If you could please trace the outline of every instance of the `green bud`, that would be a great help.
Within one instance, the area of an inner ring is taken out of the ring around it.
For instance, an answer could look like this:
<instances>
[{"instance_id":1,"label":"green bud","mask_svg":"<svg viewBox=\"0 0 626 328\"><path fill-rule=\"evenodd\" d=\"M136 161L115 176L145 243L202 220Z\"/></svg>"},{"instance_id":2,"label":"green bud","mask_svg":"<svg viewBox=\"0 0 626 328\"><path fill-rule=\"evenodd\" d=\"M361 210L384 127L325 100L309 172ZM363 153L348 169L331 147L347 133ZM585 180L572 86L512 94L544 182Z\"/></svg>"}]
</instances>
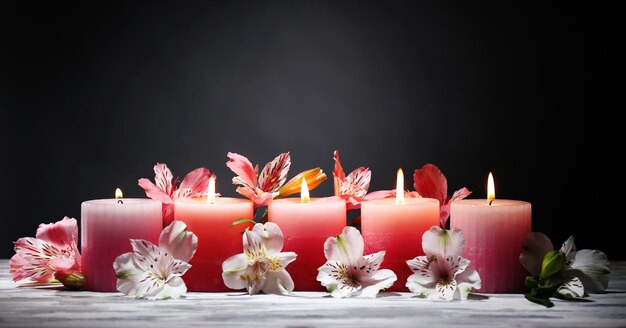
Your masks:
<instances>
[{"instance_id":1,"label":"green bud","mask_svg":"<svg viewBox=\"0 0 626 328\"><path fill-rule=\"evenodd\" d=\"M86 279L84 274L77 270L69 270L61 272L55 272L55 278L61 282L64 286L71 290L81 290L84 288Z\"/></svg>"},{"instance_id":2,"label":"green bud","mask_svg":"<svg viewBox=\"0 0 626 328\"><path fill-rule=\"evenodd\" d=\"M559 250L551 250L544 256L542 264L542 268L540 276L541 279L545 279L550 277L560 271L563 267L566 262L566 257L564 253Z\"/></svg>"}]
</instances>

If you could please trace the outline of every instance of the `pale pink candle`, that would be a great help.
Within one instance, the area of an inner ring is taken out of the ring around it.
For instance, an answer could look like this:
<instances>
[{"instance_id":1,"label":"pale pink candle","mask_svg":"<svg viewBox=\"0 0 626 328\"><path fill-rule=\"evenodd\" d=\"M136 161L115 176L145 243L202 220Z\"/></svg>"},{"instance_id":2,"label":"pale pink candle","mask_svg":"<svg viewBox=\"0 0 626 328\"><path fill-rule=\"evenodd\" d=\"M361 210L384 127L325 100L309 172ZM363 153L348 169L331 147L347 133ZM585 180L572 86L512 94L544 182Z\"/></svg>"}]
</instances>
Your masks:
<instances>
[{"instance_id":1,"label":"pale pink candle","mask_svg":"<svg viewBox=\"0 0 626 328\"><path fill-rule=\"evenodd\" d=\"M381 268L390 269L396 273L398 279L388 291L404 292L408 291L405 285L407 279L412 273L405 261L424 254L421 246L423 233L430 228L439 224L439 201L431 198L404 198L404 179L402 170L398 170L396 193L397 197L369 201L361 203L361 229L365 244L365 255L385 250L386 252Z\"/></svg>"},{"instance_id":2,"label":"pale pink candle","mask_svg":"<svg viewBox=\"0 0 626 328\"><path fill-rule=\"evenodd\" d=\"M326 289L316 280L318 268L326 262L324 251L324 244L327 238L341 233L346 224L346 208L345 201L336 197L327 198L312 198L307 202L301 198L290 198L274 200L268 205L268 220L278 225L282 231L285 238L283 251L294 251L297 255L297 259L286 268L293 280L297 291L322 291ZM302 185L307 186L304 180Z\"/></svg>"},{"instance_id":3,"label":"pale pink candle","mask_svg":"<svg viewBox=\"0 0 626 328\"><path fill-rule=\"evenodd\" d=\"M212 178L209 183L209 196L200 198L187 199L183 198L175 201L175 218L186 223L189 230L198 236L198 249L190 262L192 266L185 275L185 281L189 291L207 292L219 292L232 291L223 284L222 274L222 264L226 259L243 251L242 234L245 229L253 226L249 223L243 223L232 226L233 222L243 218L254 219L253 203L246 199L222 197L215 197L214 181Z\"/></svg>"},{"instance_id":4,"label":"pale pink candle","mask_svg":"<svg viewBox=\"0 0 626 328\"><path fill-rule=\"evenodd\" d=\"M527 274L518 260L526 237L531 231L531 204L524 201L495 199L495 192L492 199L469 199L456 201L451 204L451 228L460 228L465 236L465 246L464 257L471 261L470 267L474 268L480 274L482 287L477 292L492 293L518 293L524 291L524 279Z\"/></svg>"},{"instance_id":5,"label":"pale pink candle","mask_svg":"<svg viewBox=\"0 0 626 328\"><path fill-rule=\"evenodd\" d=\"M162 226L162 211L161 202L149 199L127 199L108 199L92 200L83 202L81 208L81 241L82 269L86 277L86 289L91 291L110 292L117 291L116 284L116 276L113 266L114 259L123 253L132 252L130 239L145 239L157 245Z\"/></svg>"}]
</instances>

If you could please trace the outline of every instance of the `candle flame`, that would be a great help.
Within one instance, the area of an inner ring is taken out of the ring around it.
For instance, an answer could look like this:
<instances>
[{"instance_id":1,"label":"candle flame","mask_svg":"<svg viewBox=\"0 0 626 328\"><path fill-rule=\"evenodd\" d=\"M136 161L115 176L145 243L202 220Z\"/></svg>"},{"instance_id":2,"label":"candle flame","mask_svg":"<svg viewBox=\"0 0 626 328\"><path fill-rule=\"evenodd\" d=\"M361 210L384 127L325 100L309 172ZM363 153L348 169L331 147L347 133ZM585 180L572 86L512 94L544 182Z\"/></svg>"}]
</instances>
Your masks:
<instances>
[{"instance_id":1,"label":"candle flame","mask_svg":"<svg viewBox=\"0 0 626 328\"><path fill-rule=\"evenodd\" d=\"M403 204L405 203L404 192L404 176L403 172L401 168L399 168L397 172L396 191L396 204Z\"/></svg>"},{"instance_id":2,"label":"candle flame","mask_svg":"<svg viewBox=\"0 0 626 328\"><path fill-rule=\"evenodd\" d=\"M215 188L215 179L212 175L209 179L208 187L207 200L208 203L211 204L215 203L215 193L216 195Z\"/></svg>"},{"instance_id":3,"label":"candle flame","mask_svg":"<svg viewBox=\"0 0 626 328\"><path fill-rule=\"evenodd\" d=\"M115 199L119 199L123 198L123 194L120 188L116 188L115 193Z\"/></svg>"},{"instance_id":4,"label":"candle flame","mask_svg":"<svg viewBox=\"0 0 626 328\"><path fill-rule=\"evenodd\" d=\"M310 201L309 191L307 183L305 178L302 178L301 191L301 203L309 203Z\"/></svg>"},{"instance_id":5,"label":"candle flame","mask_svg":"<svg viewBox=\"0 0 626 328\"><path fill-rule=\"evenodd\" d=\"M492 173L490 172L488 176L488 183L487 190L488 188L487 194L488 192L487 198L489 202L490 206L495 198L495 188L494 179Z\"/></svg>"}]
</instances>

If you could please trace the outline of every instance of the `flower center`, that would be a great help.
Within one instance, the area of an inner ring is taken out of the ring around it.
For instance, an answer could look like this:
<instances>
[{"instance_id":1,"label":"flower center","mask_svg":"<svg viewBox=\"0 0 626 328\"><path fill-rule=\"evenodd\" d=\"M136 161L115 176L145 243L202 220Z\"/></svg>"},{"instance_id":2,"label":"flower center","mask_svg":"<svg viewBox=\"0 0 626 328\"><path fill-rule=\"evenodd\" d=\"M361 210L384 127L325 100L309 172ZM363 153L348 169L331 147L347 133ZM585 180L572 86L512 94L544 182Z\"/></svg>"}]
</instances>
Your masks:
<instances>
[{"instance_id":1,"label":"flower center","mask_svg":"<svg viewBox=\"0 0 626 328\"><path fill-rule=\"evenodd\" d=\"M267 270L274 272L280 271L282 268L281 260L276 257L268 257L266 258Z\"/></svg>"}]
</instances>

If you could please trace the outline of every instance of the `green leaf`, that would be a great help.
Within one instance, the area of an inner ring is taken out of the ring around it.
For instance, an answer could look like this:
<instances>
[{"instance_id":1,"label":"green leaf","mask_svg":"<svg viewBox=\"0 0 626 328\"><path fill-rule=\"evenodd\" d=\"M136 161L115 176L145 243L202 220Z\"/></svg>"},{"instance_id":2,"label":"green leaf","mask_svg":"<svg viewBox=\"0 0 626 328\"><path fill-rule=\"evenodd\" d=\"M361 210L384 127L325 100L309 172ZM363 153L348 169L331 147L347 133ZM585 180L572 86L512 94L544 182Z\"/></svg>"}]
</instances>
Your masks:
<instances>
[{"instance_id":1,"label":"green leaf","mask_svg":"<svg viewBox=\"0 0 626 328\"><path fill-rule=\"evenodd\" d=\"M250 223L254 225L256 222L252 220L246 218L242 218L232 222L230 226L232 227L239 224L244 223Z\"/></svg>"},{"instance_id":2,"label":"green leaf","mask_svg":"<svg viewBox=\"0 0 626 328\"><path fill-rule=\"evenodd\" d=\"M527 294L525 294L525 298L530 301L538 304L543 305L548 308L550 308L554 306L554 303L547 298L543 298L534 296Z\"/></svg>"},{"instance_id":3,"label":"green leaf","mask_svg":"<svg viewBox=\"0 0 626 328\"><path fill-rule=\"evenodd\" d=\"M538 287L539 284L535 277L531 276L526 276L525 281L525 286L531 290L537 287Z\"/></svg>"},{"instance_id":4,"label":"green leaf","mask_svg":"<svg viewBox=\"0 0 626 328\"><path fill-rule=\"evenodd\" d=\"M561 270L566 262L566 257L564 253L559 250L552 250L547 253L544 257L542 264L542 270L540 276L542 280L546 279L550 277Z\"/></svg>"}]
</instances>

